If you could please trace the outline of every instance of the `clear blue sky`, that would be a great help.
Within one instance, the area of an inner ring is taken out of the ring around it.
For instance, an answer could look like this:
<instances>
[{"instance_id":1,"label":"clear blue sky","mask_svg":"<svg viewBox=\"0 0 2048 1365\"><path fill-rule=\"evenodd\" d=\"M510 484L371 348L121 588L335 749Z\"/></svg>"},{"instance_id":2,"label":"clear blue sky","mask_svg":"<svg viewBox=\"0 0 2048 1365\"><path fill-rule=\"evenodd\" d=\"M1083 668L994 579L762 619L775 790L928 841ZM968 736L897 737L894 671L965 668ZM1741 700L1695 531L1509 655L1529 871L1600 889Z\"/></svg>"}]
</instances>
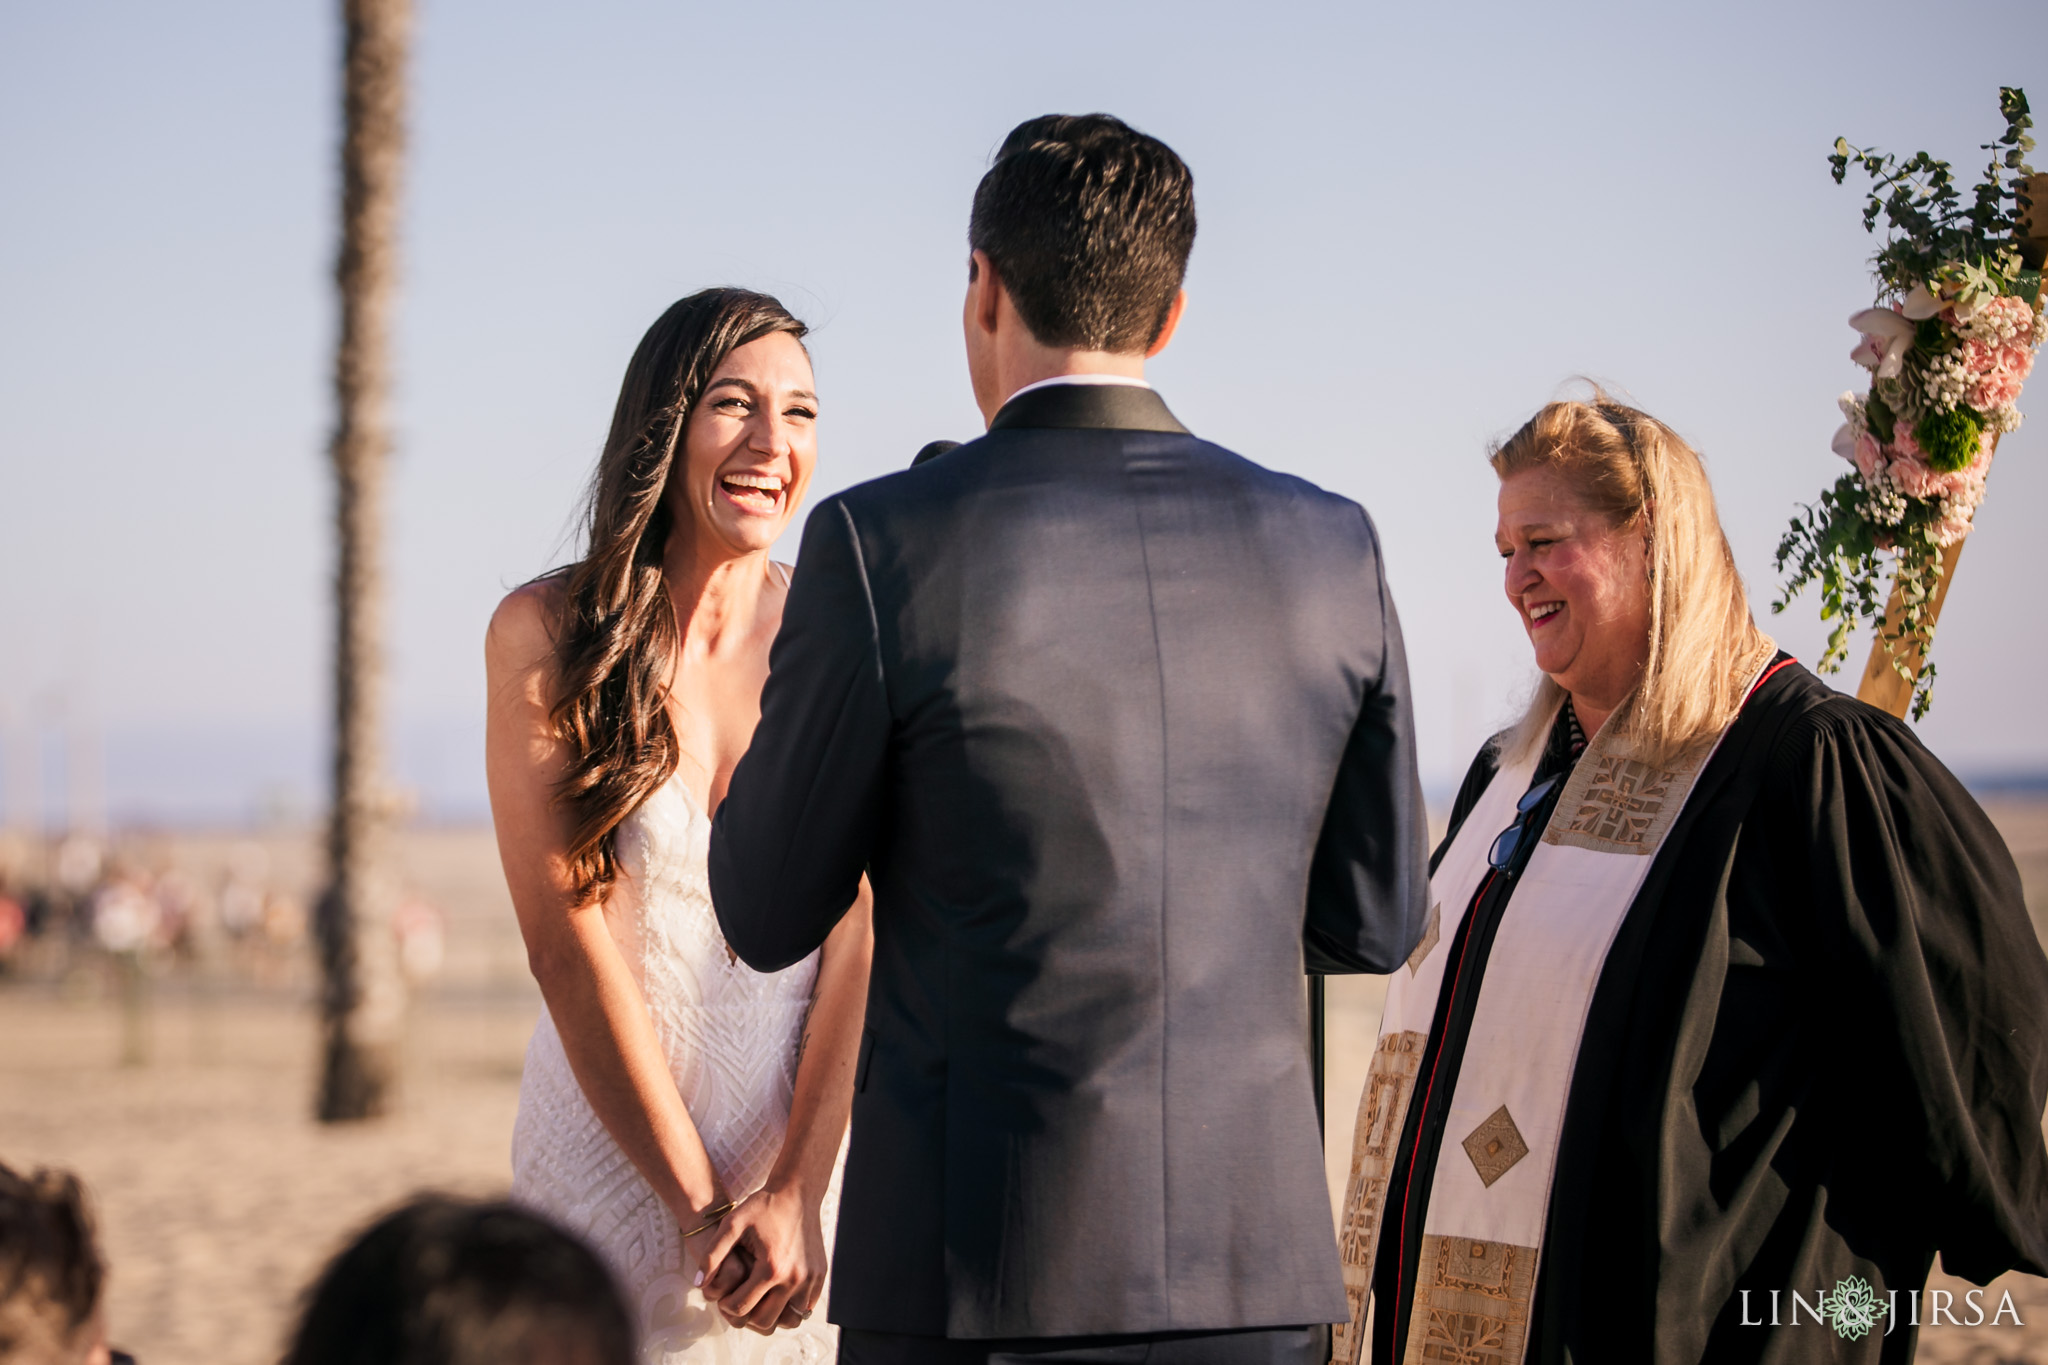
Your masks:
<instances>
[{"instance_id":1,"label":"clear blue sky","mask_svg":"<svg viewBox=\"0 0 2048 1365\"><path fill-rule=\"evenodd\" d=\"M1857 190L1832 185L1824 159L1834 137L1947 156L1974 174L2001 84L2026 84L2048 114L2048 7L2037 3L1584 5L821 4L763 6L422 0L418 20L400 346L400 441L391 533L394 753L429 811L480 810L481 632L503 589L558 561L626 359L641 330L678 294L725 281L773 290L816 326L824 493L902 465L924 440L978 431L957 336L967 202L991 149L1016 121L1046 111L1110 110L1175 145L1195 170L1200 221L1186 322L1154 379L1197 433L1361 499L1381 524L1416 675L1425 776L1446 784L1530 681L1526 645L1499 592L1486 447L1581 373L1614 384L1701 446L1764 624L1805 658L1822 638L1810 600L1773 621L1770 552L1792 509L1836 477L1834 397L1857 382L1845 318L1872 299ZM338 35L329 6L194 2L13 5L0 12L0 703L61 797L55 732L72 723L99 733L116 813L233 819L268 792L318 802L330 565L325 470ZM2021 401L2036 422L2006 441L1936 648L1943 679L1925 738L1966 773L2048 767L2038 523L2048 500L2048 376Z\"/></svg>"}]
</instances>

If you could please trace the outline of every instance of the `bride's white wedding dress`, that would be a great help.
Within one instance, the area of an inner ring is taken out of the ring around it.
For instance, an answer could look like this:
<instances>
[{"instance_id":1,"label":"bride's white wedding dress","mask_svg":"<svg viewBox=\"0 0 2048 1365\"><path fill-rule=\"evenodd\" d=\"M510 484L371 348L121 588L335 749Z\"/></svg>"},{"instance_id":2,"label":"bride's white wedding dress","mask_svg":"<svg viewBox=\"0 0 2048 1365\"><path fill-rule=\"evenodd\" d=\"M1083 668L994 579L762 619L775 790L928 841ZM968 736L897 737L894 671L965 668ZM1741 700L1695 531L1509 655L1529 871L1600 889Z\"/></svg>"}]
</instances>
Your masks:
<instances>
[{"instance_id":1,"label":"bride's white wedding dress","mask_svg":"<svg viewBox=\"0 0 2048 1365\"><path fill-rule=\"evenodd\" d=\"M816 978L817 954L780 973L761 974L731 959L716 921L705 871L710 823L673 778L621 824L615 837L621 876L607 899L607 921L638 979L680 1093L714 1164L734 1198L759 1188L773 1165L787 1128L800 1032ZM678 1224L596 1118L569 1067L554 1022L544 1008L527 1053L512 1148L513 1197L583 1235L611 1264L641 1333L643 1362L715 1365L805 1365L836 1357L836 1332L819 1312L800 1327L766 1336L730 1327L692 1284L698 1269L683 1249ZM839 1193L837 1170L822 1209L829 1252Z\"/></svg>"}]
</instances>

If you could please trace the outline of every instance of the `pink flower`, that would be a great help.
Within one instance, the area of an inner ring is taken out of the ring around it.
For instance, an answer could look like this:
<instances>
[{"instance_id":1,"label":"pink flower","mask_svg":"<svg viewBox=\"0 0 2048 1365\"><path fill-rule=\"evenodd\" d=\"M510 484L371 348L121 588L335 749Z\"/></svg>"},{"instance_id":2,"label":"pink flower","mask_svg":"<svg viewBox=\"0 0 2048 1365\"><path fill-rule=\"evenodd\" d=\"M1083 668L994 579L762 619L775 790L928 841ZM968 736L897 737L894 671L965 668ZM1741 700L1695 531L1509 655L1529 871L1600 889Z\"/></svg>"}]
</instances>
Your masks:
<instances>
[{"instance_id":1,"label":"pink flower","mask_svg":"<svg viewBox=\"0 0 2048 1365\"><path fill-rule=\"evenodd\" d=\"M1973 408L1983 413L2016 402L2033 363L2032 350L2024 345L1995 346L1979 339L1964 343L1961 355L1972 382L1964 401Z\"/></svg>"},{"instance_id":2,"label":"pink flower","mask_svg":"<svg viewBox=\"0 0 2048 1365\"><path fill-rule=\"evenodd\" d=\"M1867 484L1874 484L1887 470L1887 458L1882 446L1867 430L1859 431L1853 425L1845 424L1836 431L1830 446L1836 454L1856 467L1861 478Z\"/></svg>"},{"instance_id":3,"label":"pink flower","mask_svg":"<svg viewBox=\"0 0 2048 1365\"><path fill-rule=\"evenodd\" d=\"M1978 454L1970 465L1959 471L1943 472L1931 469L1909 432L1902 429L1897 432L1891 448L1891 458L1885 472L1906 496L1923 499L1952 497L1974 487L1980 497L1990 457L1991 435L1987 432L1981 436Z\"/></svg>"},{"instance_id":4,"label":"pink flower","mask_svg":"<svg viewBox=\"0 0 2048 1365\"><path fill-rule=\"evenodd\" d=\"M2034 321L2034 310L2020 297L2007 295L1997 298L1984 305L1969 322L1966 335L1998 346L2030 344Z\"/></svg>"},{"instance_id":5,"label":"pink flower","mask_svg":"<svg viewBox=\"0 0 2048 1365\"><path fill-rule=\"evenodd\" d=\"M1938 543L1946 547L1966 537L1971 532L1975 510L1983 500L1989 460L1988 452L1961 474L1962 484L1944 500L1940 509L1940 516L1933 528Z\"/></svg>"},{"instance_id":6,"label":"pink flower","mask_svg":"<svg viewBox=\"0 0 2048 1365\"><path fill-rule=\"evenodd\" d=\"M1960 474L1941 473L1931 469L1919 459L1898 458L1892 461L1887 471L1902 492L1910 497L1921 499L1938 498L1949 492L1953 483L1960 478Z\"/></svg>"}]
</instances>

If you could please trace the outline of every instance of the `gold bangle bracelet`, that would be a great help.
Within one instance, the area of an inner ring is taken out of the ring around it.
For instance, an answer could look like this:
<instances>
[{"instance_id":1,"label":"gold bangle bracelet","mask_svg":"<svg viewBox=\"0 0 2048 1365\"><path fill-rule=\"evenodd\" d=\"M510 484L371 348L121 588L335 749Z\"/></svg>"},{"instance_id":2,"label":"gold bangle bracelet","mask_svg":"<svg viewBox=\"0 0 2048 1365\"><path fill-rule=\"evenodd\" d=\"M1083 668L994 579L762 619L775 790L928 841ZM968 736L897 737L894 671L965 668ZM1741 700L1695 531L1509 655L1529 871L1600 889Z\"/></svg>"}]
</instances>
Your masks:
<instances>
[{"instance_id":1,"label":"gold bangle bracelet","mask_svg":"<svg viewBox=\"0 0 2048 1365\"><path fill-rule=\"evenodd\" d=\"M703 1222L697 1227L681 1235L687 1239L712 1228L737 1206L737 1201L728 1200L708 1211Z\"/></svg>"}]
</instances>

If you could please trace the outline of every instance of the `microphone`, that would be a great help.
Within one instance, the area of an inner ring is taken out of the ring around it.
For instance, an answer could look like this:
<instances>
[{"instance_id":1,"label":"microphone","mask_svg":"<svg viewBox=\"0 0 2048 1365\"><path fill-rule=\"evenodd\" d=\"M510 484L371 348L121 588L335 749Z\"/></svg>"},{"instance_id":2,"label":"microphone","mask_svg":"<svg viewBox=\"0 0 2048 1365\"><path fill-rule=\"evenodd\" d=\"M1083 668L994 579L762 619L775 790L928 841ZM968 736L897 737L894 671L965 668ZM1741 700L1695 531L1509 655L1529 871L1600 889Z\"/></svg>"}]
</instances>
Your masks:
<instances>
[{"instance_id":1,"label":"microphone","mask_svg":"<svg viewBox=\"0 0 2048 1365\"><path fill-rule=\"evenodd\" d=\"M929 443L922 447L913 458L912 468L943 455L959 446L960 442L949 440L937 440Z\"/></svg>"}]
</instances>

